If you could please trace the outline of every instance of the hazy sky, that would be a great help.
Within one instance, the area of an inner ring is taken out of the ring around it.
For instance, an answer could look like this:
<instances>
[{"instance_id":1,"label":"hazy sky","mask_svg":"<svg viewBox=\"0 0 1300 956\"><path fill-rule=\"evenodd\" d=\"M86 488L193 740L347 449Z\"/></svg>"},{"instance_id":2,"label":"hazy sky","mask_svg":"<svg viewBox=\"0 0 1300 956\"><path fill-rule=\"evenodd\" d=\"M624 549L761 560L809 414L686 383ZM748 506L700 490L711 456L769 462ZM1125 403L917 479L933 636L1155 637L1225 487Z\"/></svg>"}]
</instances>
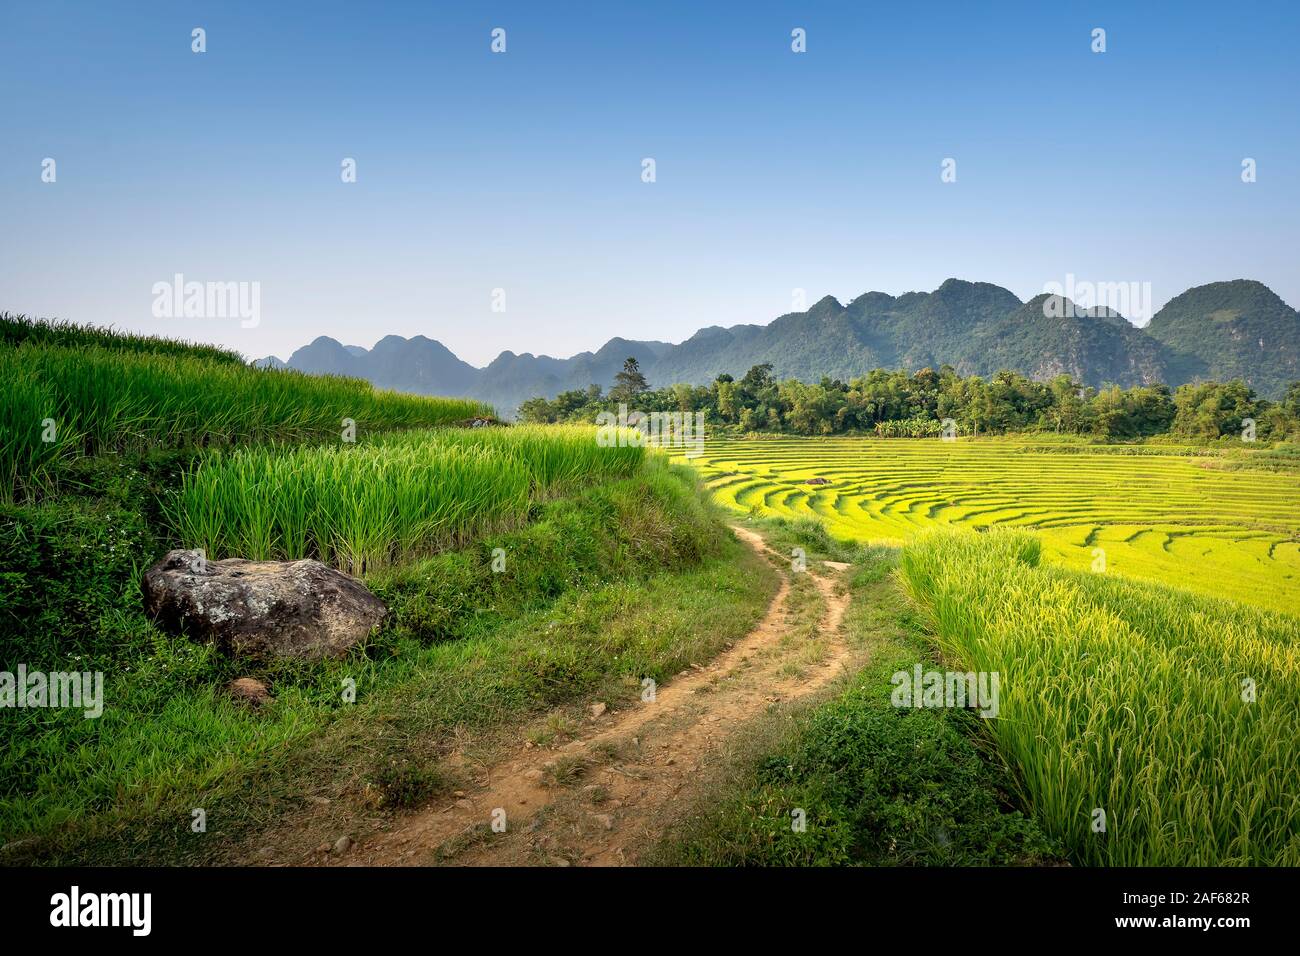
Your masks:
<instances>
[{"instance_id":1,"label":"hazy sky","mask_svg":"<svg viewBox=\"0 0 1300 956\"><path fill-rule=\"evenodd\" d=\"M678 341L704 325L768 321L791 308L793 288L847 300L865 291L931 290L948 276L995 282L1028 299L1051 281L1150 282L1155 306L1190 286L1226 278L1257 278L1300 306L1300 4L670 3L25 3L0 0L0 308L221 343L253 356L288 353L321 333L366 347L387 333L432 336L477 365L504 349L571 355L617 335ZM245 329L238 318L155 318L153 286L179 273L194 282L260 282L260 323ZM206 29L207 53L192 53L192 28ZM791 52L793 28L807 30L807 53ZM491 30L506 29L506 53L491 53ZM940 182L943 159L956 159L957 182ZM1241 182L1244 157L1256 160L1258 182ZM341 182L343 158L356 159L357 182ZM1091 52L1093 28L1106 29L1106 53ZM642 182L644 157L655 159L657 182ZM55 159L56 182L42 182L44 159ZM496 288L505 289L505 313L491 310Z\"/></svg>"}]
</instances>

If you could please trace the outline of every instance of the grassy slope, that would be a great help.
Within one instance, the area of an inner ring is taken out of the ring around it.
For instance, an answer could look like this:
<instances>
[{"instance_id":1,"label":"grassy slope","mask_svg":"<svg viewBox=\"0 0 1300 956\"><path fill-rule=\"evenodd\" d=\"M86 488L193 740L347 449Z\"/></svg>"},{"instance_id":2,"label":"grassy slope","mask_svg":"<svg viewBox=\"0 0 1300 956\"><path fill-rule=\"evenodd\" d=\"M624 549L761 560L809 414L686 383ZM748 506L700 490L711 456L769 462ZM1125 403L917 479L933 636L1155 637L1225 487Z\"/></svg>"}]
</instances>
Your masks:
<instances>
[{"instance_id":1,"label":"grassy slope","mask_svg":"<svg viewBox=\"0 0 1300 956\"><path fill-rule=\"evenodd\" d=\"M846 619L849 640L866 666L818 704L792 714L777 713L745 733L734 757L702 789L706 794L650 857L656 863L700 865L975 865L1055 862L1060 853L1036 826L1012 807L1010 776L979 749L973 733L979 720L963 712L895 709L890 703L892 673L933 659L919 621L893 579L898 553L887 549L852 549L830 539L816 522L771 522L773 546L785 553L798 544L813 555L853 560L852 603ZM806 831L795 832L790 813L797 808L806 811Z\"/></svg>"},{"instance_id":2,"label":"grassy slope","mask_svg":"<svg viewBox=\"0 0 1300 956\"><path fill-rule=\"evenodd\" d=\"M108 674L105 717L93 722L59 711L7 712L0 831L6 837L37 836L11 854L67 862L196 861L220 857L240 837L292 810L299 819L304 794L324 785L334 793L379 804L417 799L439 781L434 768L458 730L483 732L599 691L606 698L635 691L644 675L663 680L743 634L761 614L773 588L771 571L747 558L696 494L691 475L654 467L644 476L602 484L547 503L529 526L484 540L474 547L387 570L370 581L394 609L393 621L367 649L341 661L263 671L278 699L269 710L253 714L224 700L217 687L246 671L183 639L162 636L126 604L101 617L98 650L125 663ZM190 834L190 811L198 806L208 812L208 833ZM357 704L344 704L340 690L345 677L357 682ZM489 570L494 546L508 554L505 574Z\"/></svg>"}]
</instances>

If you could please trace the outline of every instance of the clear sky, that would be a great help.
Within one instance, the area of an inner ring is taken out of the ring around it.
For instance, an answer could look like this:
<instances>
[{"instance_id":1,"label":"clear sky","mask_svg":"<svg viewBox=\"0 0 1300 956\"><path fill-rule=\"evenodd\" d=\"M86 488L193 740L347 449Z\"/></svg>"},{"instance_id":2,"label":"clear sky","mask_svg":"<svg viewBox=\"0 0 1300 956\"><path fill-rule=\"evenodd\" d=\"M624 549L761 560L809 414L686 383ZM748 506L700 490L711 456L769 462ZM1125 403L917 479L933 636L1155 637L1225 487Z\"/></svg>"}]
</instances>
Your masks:
<instances>
[{"instance_id":1,"label":"clear sky","mask_svg":"<svg viewBox=\"0 0 1300 956\"><path fill-rule=\"evenodd\" d=\"M223 343L253 357L287 353L320 334L367 347L387 333L431 336L476 365L507 349L565 356L619 336L679 341L703 325L766 322L791 308L793 288L847 300L865 291L931 290L949 276L998 283L1027 299L1052 281L1149 282L1156 306L1193 284L1254 277L1300 306L1300 3L640 3L0 2L0 309ZM153 286L179 272L189 281L260 282L260 323L245 329L237 318L155 318ZM192 28L206 29L207 53L192 53ZM791 52L793 28L807 30L807 53ZM1241 182L1244 157L1257 160L1257 182ZM506 53L489 49L494 27L506 29ZM343 158L356 159L357 182L341 182ZM943 159L956 159L957 182L941 182ZM1106 53L1091 52L1095 27L1106 29ZM642 182L644 157L655 159L657 182ZM42 182L43 159L56 160L56 182ZM505 313L491 310L496 288L505 289Z\"/></svg>"}]
</instances>

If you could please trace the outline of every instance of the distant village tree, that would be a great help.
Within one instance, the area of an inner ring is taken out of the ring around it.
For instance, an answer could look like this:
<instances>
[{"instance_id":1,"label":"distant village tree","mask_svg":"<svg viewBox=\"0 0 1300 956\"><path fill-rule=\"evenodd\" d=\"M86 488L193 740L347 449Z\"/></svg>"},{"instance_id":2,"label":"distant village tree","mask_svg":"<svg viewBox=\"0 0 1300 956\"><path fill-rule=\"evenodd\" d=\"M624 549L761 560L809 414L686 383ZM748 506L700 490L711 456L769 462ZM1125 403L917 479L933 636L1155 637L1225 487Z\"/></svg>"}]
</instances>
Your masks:
<instances>
[{"instance_id":1,"label":"distant village tree","mask_svg":"<svg viewBox=\"0 0 1300 956\"><path fill-rule=\"evenodd\" d=\"M622 369L615 377L614 384L609 393L610 398L615 401L629 403L649 388L647 380L639 368L639 363L635 357L628 357L625 361Z\"/></svg>"}]
</instances>

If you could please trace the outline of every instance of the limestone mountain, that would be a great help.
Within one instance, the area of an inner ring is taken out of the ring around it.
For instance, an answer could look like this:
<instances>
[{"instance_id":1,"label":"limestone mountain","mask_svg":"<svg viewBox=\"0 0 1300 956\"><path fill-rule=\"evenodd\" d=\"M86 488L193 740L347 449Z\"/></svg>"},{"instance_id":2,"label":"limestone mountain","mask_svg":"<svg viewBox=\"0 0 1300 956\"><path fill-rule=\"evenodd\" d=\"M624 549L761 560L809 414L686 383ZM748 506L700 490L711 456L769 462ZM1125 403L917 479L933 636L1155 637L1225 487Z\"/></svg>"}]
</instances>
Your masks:
<instances>
[{"instance_id":1,"label":"limestone mountain","mask_svg":"<svg viewBox=\"0 0 1300 956\"><path fill-rule=\"evenodd\" d=\"M972 345L972 371L987 376L1001 369L1013 369L1041 381L1066 373L1077 381L1096 387L1110 382L1125 385L1147 385L1169 380L1162 346L1119 314L1106 308L1082 309L1063 296L1040 294L1004 318L981 329Z\"/></svg>"},{"instance_id":2,"label":"limestone mountain","mask_svg":"<svg viewBox=\"0 0 1300 956\"><path fill-rule=\"evenodd\" d=\"M961 374L991 375L1006 368L1043 380L1064 373L1087 385L1178 383L1207 379L1243 378L1264 396L1277 397L1300 375L1300 315L1260 282L1239 280L1196 287L1173 298L1143 330L1108 308L1078 309L1065 298L1040 295L1024 303L1010 291L993 284L950 279L931 293L914 292L896 296L870 291L844 304L828 295L803 312L786 313L765 324L705 327L679 344L613 338L598 350L562 358L505 351L481 370L461 360L439 342L425 337L388 336L368 350L322 336L292 354L286 364L271 356L258 364L284 364L306 372L355 375L382 387L427 394L460 395L487 400L509 417L523 400L597 384L607 389L627 356L635 356L653 388L680 382L704 384L724 372L738 378L754 365L771 363L776 377L815 381L825 376L847 380L875 368L916 369L950 364Z\"/></svg>"},{"instance_id":3,"label":"limestone mountain","mask_svg":"<svg viewBox=\"0 0 1300 956\"><path fill-rule=\"evenodd\" d=\"M1263 284L1252 280L1232 280L1195 287L1170 300L1152 319L1145 332L1167 348L1169 373L1176 381L1241 378L1263 395L1281 395L1289 382L1300 379L1300 314Z\"/></svg>"},{"instance_id":4,"label":"limestone mountain","mask_svg":"<svg viewBox=\"0 0 1300 956\"><path fill-rule=\"evenodd\" d=\"M292 354L287 361L289 367L312 373L350 375L366 379L379 387L422 394L465 395L477 383L480 371L457 357L441 343L421 335L408 339L390 334L369 350L354 346L345 346L331 338L322 336Z\"/></svg>"}]
</instances>

